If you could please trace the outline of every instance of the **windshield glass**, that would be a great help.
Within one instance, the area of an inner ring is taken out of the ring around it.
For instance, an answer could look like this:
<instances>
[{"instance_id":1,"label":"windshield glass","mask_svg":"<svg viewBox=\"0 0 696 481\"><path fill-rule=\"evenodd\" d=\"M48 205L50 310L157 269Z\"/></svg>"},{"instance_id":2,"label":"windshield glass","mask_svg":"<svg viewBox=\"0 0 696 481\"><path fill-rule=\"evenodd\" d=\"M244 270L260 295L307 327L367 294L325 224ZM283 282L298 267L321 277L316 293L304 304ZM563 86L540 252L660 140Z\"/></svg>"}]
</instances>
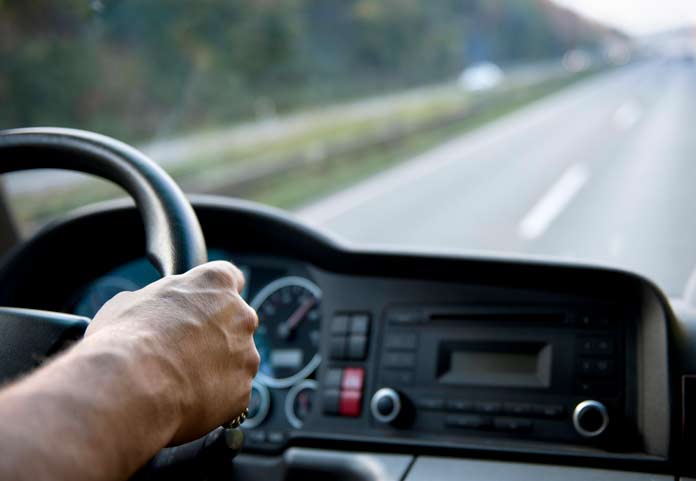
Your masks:
<instances>
[{"instance_id":1,"label":"windshield glass","mask_svg":"<svg viewBox=\"0 0 696 481\"><path fill-rule=\"evenodd\" d=\"M696 161L696 135L692 133L696 108L696 36L690 22L696 18L696 4L690 1L586 0L244 0L224 1L42 0L0 2L0 128L48 125L93 130L133 143L162 165L187 192L244 197L290 210L305 220L353 242L474 251L547 255L627 268L653 278L669 295L680 297L696 264ZM39 171L7 176L4 184L21 225L28 232L57 214L86 203L122 195L115 187L81 176Z\"/></svg>"}]
</instances>

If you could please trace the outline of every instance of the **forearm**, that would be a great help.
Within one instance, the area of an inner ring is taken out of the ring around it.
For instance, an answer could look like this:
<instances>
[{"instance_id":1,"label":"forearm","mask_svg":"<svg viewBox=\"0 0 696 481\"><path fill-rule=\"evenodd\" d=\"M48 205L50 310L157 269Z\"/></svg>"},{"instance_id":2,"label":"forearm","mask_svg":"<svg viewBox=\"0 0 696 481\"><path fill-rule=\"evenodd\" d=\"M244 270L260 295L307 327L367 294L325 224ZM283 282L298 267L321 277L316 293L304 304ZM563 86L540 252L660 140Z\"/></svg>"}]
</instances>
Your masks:
<instances>
[{"instance_id":1,"label":"forearm","mask_svg":"<svg viewBox=\"0 0 696 481\"><path fill-rule=\"evenodd\" d=\"M161 447L169 443L178 426L181 408L173 380L178 376L157 357L147 354L150 347L139 338L123 343L123 332L118 346L110 344L105 332L87 338L68 352L30 376L0 391L0 479L30 480L53 479L88 480L126 479Z\"/></svg>"}]
</instances>

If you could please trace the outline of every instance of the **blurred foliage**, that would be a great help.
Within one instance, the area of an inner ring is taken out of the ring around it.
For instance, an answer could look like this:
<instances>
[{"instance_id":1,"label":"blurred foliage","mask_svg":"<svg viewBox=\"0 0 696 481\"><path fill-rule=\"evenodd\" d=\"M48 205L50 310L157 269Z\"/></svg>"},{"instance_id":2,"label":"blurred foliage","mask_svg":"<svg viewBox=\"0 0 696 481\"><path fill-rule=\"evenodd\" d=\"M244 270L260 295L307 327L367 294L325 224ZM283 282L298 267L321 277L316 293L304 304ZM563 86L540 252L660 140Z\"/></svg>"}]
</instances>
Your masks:
<instances>
[{"instance_id":1,"label":"blurred foliage","mask_svg":"<svg viewBox=\"0 0 696 481\"><path fill-rule=\"evenodd\" d=\"M253 118L263 118L308 105L387 91L454 77L470 62L490 60L503 64L556 57L568 49L597 42L603 30L543 0L236 0L146 0L0 0L0 128L36 125L56 125L86 128L134 141Z\"/></svg>"}]
</instances>

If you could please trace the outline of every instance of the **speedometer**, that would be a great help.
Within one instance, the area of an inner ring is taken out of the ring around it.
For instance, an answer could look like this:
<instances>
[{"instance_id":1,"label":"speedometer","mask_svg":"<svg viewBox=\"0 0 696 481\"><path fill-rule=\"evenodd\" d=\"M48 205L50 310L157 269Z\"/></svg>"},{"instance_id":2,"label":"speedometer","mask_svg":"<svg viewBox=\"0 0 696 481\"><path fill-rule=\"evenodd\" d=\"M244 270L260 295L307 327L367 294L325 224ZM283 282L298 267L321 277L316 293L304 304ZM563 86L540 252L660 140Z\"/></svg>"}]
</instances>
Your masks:
<instances>
[{"instance_id":1,"label":"speedometer","mask_svg":"<svg viewBox=\"0 0 696 481\"><path fill-rule=\"evenodd\" d=\"M320 309L321 291L314 283L302 277L285 277L272 282L260 291L251 302L251 306L258 312L259 326L254 338L261 360L257 380L270 387L281 388L288 387L305 378L315 370L321 361L318 353L320 334Z\"/></svg>"}]
</instances>

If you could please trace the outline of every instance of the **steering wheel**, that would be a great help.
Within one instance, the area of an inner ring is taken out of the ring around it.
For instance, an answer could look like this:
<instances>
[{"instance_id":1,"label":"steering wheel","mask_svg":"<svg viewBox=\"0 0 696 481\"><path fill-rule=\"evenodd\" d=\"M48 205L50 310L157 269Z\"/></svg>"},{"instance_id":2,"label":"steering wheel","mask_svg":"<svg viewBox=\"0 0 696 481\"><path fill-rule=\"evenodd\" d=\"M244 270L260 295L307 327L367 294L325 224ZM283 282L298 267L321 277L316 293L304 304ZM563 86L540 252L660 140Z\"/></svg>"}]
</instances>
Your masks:
<instances>
[{"instance_id":1,"label":"steering wheel","mask_svg":"<svg viewBox=\"0 0 696 481\"><path fill-rule=\"evenodd\" d=\"M162 275L179 274L207 261L207 251L201 227L191 205L174 181L155 163L139 151L121 142L105 136L80 130L55 128L28 128L0 131L0 174L23 170L46 168L72 170L94 175L112 181L127 191L134 200L144 223L147 256ZM7 307L0 307L0 384L36 367L39 362L59 350L67 341L81 337L89 322L86 318L62 313ZM170 451L166 458L171 461L173 457ZM207 445L215 440L206 439Z\"/></svg>"}]
</instances>

